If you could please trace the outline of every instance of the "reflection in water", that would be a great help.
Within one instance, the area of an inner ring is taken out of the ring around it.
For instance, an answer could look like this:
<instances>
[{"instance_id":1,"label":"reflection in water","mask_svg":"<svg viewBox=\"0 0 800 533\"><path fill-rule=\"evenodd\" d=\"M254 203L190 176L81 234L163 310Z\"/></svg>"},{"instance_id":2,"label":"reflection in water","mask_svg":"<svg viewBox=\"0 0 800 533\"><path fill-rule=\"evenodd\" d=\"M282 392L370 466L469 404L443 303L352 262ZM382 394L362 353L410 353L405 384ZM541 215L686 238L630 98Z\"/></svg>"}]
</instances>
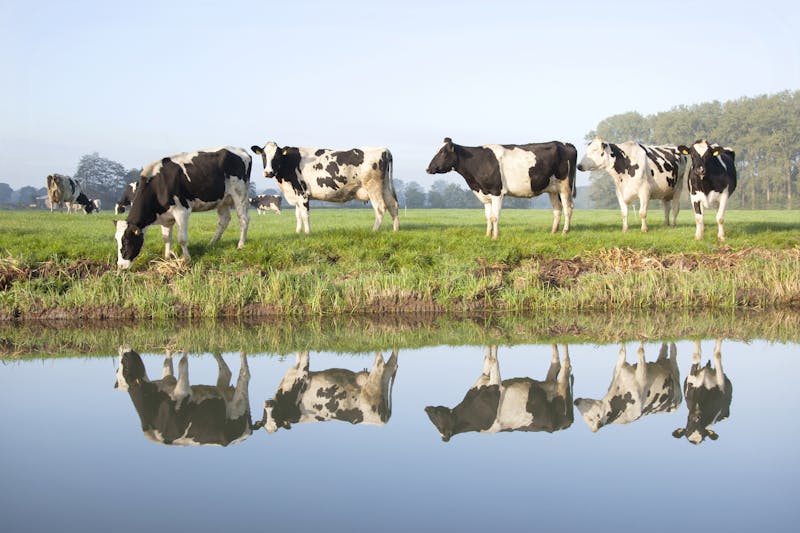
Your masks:
<instances>
[{"instance_id":1,"label":"reflection in water","mask_svg":"<svg viewBox=\"0 0 800 533\"><path fill-rule=\"evenodd\" d=\"M273 399L265 401L263 419L257 426L263 425L268 433L272 433L281 428L290 429L292 423L298 423L339 420L360 424L384 425L391 417L391 393L397 368L397 351L393 350L389 359L385 362L382 353L377 354L372 369L359 372L336 368L319 371L309 371L309 351L297 352L296 364L286 372Z\"/></svg>"},{"instance_id":2,"label":"reflection in water","mask_svg":"<svg viewBox=\"0 0 800 533\"><path fill-rule=\"evenodd\" d=\"M701 349L699 341L695 341L695 350L693 354L691 370L684 383L684 391L688 412L686 427L677 429L673 432L673 436L677 438L684 436L693 444L700 444L706 437L717 441L718 435L708 427L730 416L730 406L732 398L732 384L723 371L721 359L721 339L717 339L714 354L714 368L709 360L705 367L701 367Z\"/></svg>"},{"instance_id":3,"label":"reflection in water","mask_svg":"<svg viewBox=\"0 0 800 533\"><path fill-rule=\"evenodd\" d=\"M185 352L178 365L179 373L175 380L171 352L167 351L163 366L162 379L149 381L142 359L139 354L127 347L120 347L116 387L129 393L140 419L144 435L153 442L170 445L227 445L245 440L252 433L248 391L250 375L246 357L242 352L240 372L235 388L230 386L231 372L219 353L213 355L219 366L217 385L189 385L188 360Z\"/></svg>"},{"instance_id":4,"label":"reflection in water","mask_svg":"<svg viewBox=\"0 0 800 533\"><path fill-rule=\"evenodd\" d=\"M626 348L624 344L620 348L619 356L607 394L600 400L581 398L574 400L586 423L594 433L607 424L627 424L651 413L672 412L678 408L681 402L680 383L675 344L670 342L668 355L667 343L661 345L659 356L656 362L646 363L643 343L637 351L637 363L632 365L626 361Z\"/></svg>"},{"instance_id":5,"label":"reflection in water","mask_svg":"<svg viewBox=\"0 0 800 533\"><path fill-rule=\"evenodd\" d=\"M564 345L564 365L560 361L557 345L553 344L551 362L545 381L537 381L530 378L514 378L501 381L496 346L487 347L484 362L483 372L461 402L454 408L427 406L425 411L446 443L455 434L473 431L484 433L494 433L502 431L543 431L552 432L568 428L573 422L571 366L568 347Z\"/></svg>"}]
</instances>

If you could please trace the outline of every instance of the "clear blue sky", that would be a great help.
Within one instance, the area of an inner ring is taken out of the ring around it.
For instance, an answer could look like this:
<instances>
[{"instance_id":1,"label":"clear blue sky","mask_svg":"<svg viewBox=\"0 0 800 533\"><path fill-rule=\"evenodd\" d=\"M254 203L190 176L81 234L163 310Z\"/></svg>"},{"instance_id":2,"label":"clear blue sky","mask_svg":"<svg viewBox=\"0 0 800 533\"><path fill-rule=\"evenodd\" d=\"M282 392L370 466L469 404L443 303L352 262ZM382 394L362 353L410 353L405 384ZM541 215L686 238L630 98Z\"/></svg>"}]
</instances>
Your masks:
<instances>
[{"instance_id":1,"label":"clear blue sky","mask_svg":"<svg viewBox=\"0 0 800 533\"><path fill-rule=\"evenodd\" d=\"M606 117L630 111L651 114L681 105L800 89L800 10L795 2L764 0L757 2L605 2L554 2L462 1L450 2L260 1L133 2L0 0L0 183L43 186L48 172L73 174L80 156L95 151L130 168L176 152L229 144L247 147L273 140L282 145L327 147L388 146L395 156L395 178L431 182L424 170L446 135L459 144L516 143L562 140L575 143L582 155L585 134ZM252 173L259 189L266 187L258 160Z\"/></svg>"}]
</instances>

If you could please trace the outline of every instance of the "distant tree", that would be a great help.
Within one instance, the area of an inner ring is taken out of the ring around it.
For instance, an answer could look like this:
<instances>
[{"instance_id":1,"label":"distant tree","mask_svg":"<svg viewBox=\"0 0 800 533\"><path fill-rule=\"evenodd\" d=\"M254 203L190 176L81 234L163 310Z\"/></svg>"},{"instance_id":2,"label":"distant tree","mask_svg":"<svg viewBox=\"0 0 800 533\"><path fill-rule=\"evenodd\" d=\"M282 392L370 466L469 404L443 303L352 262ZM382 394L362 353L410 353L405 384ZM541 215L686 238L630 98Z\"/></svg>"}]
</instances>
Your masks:
<instances>
[{"instance_id":1,"label":"distant tree","mask_svg":"<svg viewBox=\"0 0 800 533\"><path fill-rule=\"evenodd\" d=\"M10 185L4 183L0 183L0 204L10 203L11 198L13 191Z\"/></svg>"},{"instance_id":2,"label":"distant tree","mask_svg":"<svg viewBox=\"0 0 800 533\"><path fill-rule=\"evenodd\" d=\"M131 181L133 170L126 170L120 163L102 157L95 152L81 157L76 171L73 178L80 182L86 194L92 199L99 198L106 205L111 205L119 198L122 188ZM138 179L138 171L135 178Z\"/></svg>"},{"instance_id":3,"label":"distant tree","mask_svg":"<svg viewBox=\"0 0 800 533\"><path fill-rule=\"evenodd\" d=\"M458 208L473 207L479 204L477 200L472 192L454 183L449 183L444 180L436 180L431 186L428 196L428 207L435 208Z\"/></svg>"},{"instance_id":4,"label":"distant tree","mask_svg":"<svg viewBox=\"0 0 800 533\"><path fill-rule=\"evenodd\" d=\"M426 194L423 188L415 180L404 184L404 191L405 203L400 205L403 207L414 208L424 208L426 204Z\"/></svg>"},{"instance_id":5,"label":"distant tree","mask_svg":"<svg viewBox=\"0 0 800 533\"><path fill-rule=\"evenodd\" d=\"M19 205L27 205L35 202L36 197L40 195L41 190L31 186L24 186L12 194L12 202Z\"/></svg>"}]
</instances>

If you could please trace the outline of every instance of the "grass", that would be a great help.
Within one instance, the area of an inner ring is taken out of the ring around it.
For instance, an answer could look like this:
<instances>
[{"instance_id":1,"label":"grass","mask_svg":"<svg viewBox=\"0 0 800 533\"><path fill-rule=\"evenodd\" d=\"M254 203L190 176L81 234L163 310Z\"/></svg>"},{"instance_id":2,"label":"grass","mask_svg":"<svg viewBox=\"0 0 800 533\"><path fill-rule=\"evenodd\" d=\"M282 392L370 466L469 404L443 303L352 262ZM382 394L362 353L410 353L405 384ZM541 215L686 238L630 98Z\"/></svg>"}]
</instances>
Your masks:
<instances>
[{"instance_id":1,"label":"grass","mask_svg":"<svg viewBox=\"0 0 800 533\"><path fill-rule=\"evenodd\" d=\"M449 312L544 309L550 311L621 309L758 308L800 306L800 213L796 211L736 211L726 214L726 244L717 243L713 214L708 214L705 240L695 242L693 214L683 210L676 229L661 225L662 211L650 210L648 234L634 229L623 235L618 211L576 211L570 235L549 234L552 212L541 210L503 210L498 241L487 240L482 209L401 211L401 231L393 234L387 219L378 233L372 233L372 209L311 210L311 235L295 235L293 213L288 209L281 215L258 215L251 211L251 224L246 247L237 251L238 221L234 219L218 244L207 245L216 228L216 213L192 214L189 231L192 262L161 260L163 246L157 226L149 229L143 251L129 272L117 272L111 213L87 216L34 211L0 212L0 318L148 317L155 318L272 315L314 315L426 311Z\"/></svg>"}]
</instances>

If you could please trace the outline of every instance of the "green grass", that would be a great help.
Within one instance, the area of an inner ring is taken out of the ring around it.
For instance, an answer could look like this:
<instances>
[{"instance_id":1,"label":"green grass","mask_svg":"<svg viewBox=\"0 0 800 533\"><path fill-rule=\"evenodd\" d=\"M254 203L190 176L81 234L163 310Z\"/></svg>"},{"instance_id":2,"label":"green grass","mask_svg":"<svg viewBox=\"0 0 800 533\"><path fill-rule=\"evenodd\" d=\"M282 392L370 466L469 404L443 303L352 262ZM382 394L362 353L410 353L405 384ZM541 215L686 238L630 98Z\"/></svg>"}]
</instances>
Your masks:
<instances>
[{"instance_id":1,"label":"green grass","mask_svg":"<svg viewBox=\"0 0 800 533\"><path fill-rule=\"evenodd\" d=\"M549 234L553 213L542 210L504 210L501 215L499 241L487 240L482 209L401 211L401 232L392 233L388 215L379 233L372 233L373 210L311 210L311 235L296 235L293 211L287 208L282 215L258 215L251 210L251 224L245 249L237 251L238 221L234 218L219 243L207 245L216 228L216 213L193 214L189 230L191 265L181 268L152 262L160 260L163 249L159 227L149 228L144 249L129 272L117 273L113 218L108 212L92 216L34 211L0 212L0 272L33 271L0 285L0 316L26 318L42 316L141 316L157 318L274 314L318 315L371 312L509 310L542 309L703 308L770 307L800 303L800 211L736 211L726 214L726 244L718 244L713 214L708 214L705 240L695 242L693 213L683 210L676 228L663 227L661 210L650 210L648 234L638 232L638 216L629 216L632 229L623 235L618 211L576 210L570 235ZM669 258L677 254L724 259L734 253L742 256L728 272L708 263L688 272L681 268L651 269L617 265L605 259L606 270L581 273L574 283L549 283L542 280L542 264L556 259L595 260L618 248L626 259ZM75 265L88 262L91 275L82 275ZM750 248L769 253L747 253Z\"/></svg>"}]
</instances>

